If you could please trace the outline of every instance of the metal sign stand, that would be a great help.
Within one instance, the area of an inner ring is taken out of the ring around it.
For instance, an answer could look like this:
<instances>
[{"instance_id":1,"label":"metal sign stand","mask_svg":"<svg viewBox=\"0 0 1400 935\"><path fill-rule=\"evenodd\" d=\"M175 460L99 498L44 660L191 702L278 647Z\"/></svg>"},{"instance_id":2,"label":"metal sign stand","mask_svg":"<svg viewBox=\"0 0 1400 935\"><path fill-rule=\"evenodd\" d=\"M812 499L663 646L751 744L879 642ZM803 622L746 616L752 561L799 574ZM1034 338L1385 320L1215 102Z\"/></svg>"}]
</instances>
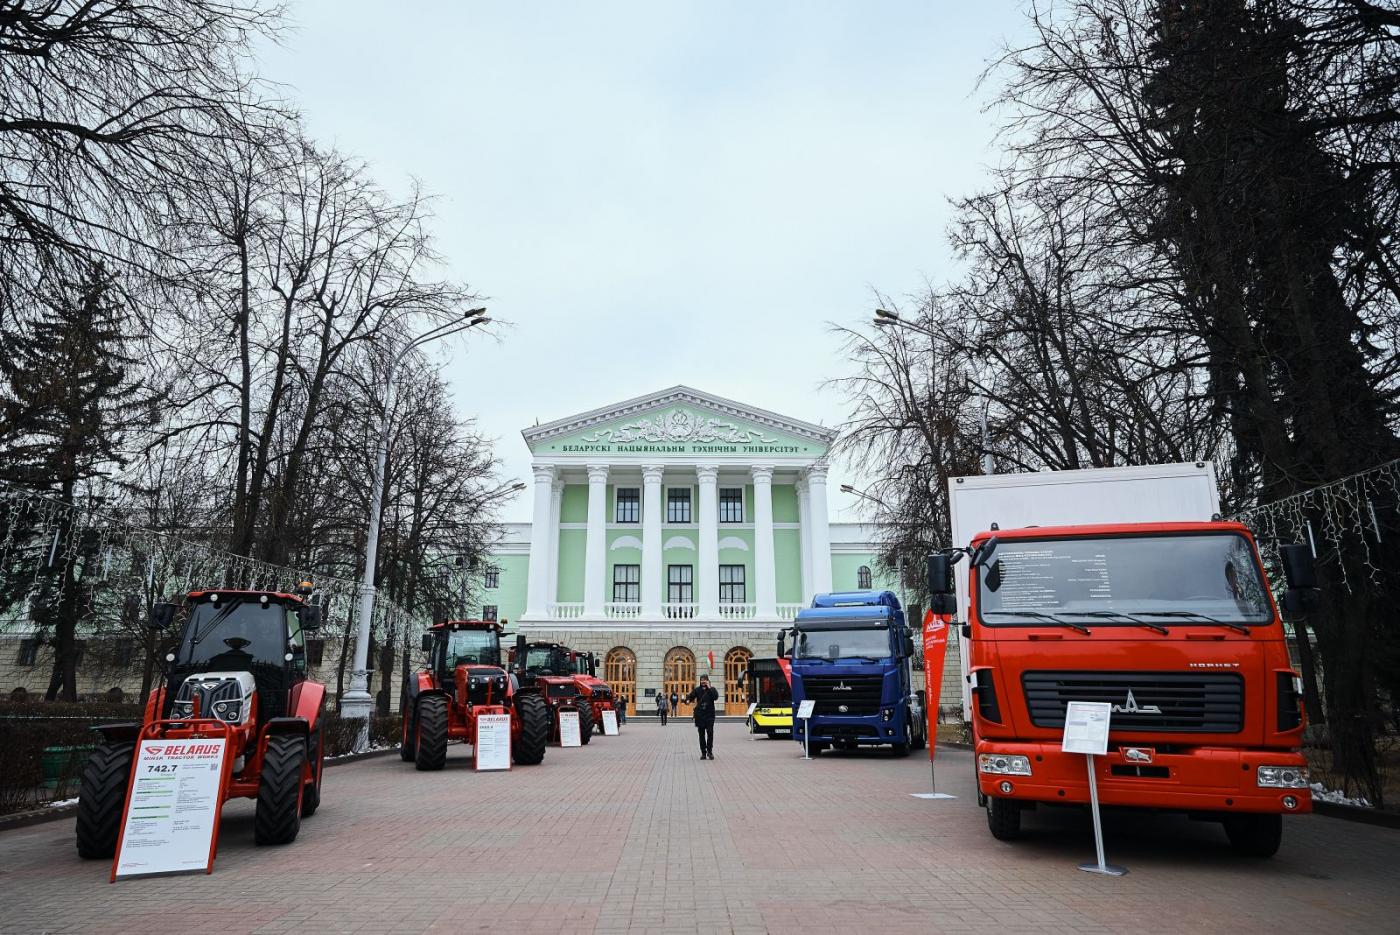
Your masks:
<instances>
[{"instance_id":1,"label":"metal sign stand","mask_svg":"<svg viewBox=\"0 0 1400 935\"><path fill-rule=\"evenodd\" d=\"M814 710L815 704L815 700L805 700L800 703L798 711L796 715L797 719L804 721L804 759L811 760L810 751L810 718Z\"/></svg>"},{"instance_id":2,"label":"metal sign stand","mask_svg":"<svg viewBox=\"0 0 1400 935\"><path fill-rule=\"evenodd\" d=\"M1107 754L1112 708L1111 703L1070 701L1066 707L1065 723L1062 745L1062 752L1085 754L1087 764L1097 863L1083 863L1078 866L1082 871L1117 877L1128 873L1126 868L1108 864L1105 859L1100 811L1095 772L1095 755Z\"/></svg>"},{"instance_id":3,"label":"metal sign stand","mask_svg":"<svg viewBox=\"0 0 1400 935\"><path fill-rule=\"evenodd\" d=\"M1091 809L1094 829L1097 863L1083 863L1078 866L1082 871L1117 877L1128 873L1127 868L1106 863L1095 772L1095 759L1093 754L1086 754L1091 800Z\"/></svg>"}]
</instances>

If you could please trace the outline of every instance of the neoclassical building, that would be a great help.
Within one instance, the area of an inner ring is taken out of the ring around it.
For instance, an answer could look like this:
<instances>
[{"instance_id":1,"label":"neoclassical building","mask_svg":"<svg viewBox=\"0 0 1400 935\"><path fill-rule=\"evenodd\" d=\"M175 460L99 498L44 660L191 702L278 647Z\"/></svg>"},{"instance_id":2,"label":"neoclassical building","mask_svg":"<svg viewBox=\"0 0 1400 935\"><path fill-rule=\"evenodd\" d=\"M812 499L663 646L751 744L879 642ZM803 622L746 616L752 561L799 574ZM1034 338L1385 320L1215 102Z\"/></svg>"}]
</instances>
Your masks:
<instances>
[{"instance_id":1,"label":"neoclassical building","mask_svg":"<svg viewBox=\"0 0 1400 935\"><path fill-rule=\"evenodd\" d=\"M859 524L830 523L827 456L835 430L680 386L523 430L533 460L533 523L508 525L476 583L482 616L511 621L510 630L596 652L609 682L637 706L650 709L656 692L684 694L703 673L724 690L727 710L743 711L740 678L750 656L772 656L778 630L819 592L894 585L877 576L869 531Z\"/></svg>"}]
</instances>

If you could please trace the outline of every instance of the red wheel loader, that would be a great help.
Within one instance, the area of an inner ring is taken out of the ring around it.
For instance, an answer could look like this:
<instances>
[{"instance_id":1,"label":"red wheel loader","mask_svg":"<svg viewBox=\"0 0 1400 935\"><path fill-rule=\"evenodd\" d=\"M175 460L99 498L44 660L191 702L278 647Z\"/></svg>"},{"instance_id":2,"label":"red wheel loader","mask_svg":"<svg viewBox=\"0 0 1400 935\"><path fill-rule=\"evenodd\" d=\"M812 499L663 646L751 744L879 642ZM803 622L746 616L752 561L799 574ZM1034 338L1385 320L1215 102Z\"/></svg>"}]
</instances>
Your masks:
<instances>
[{"instance_id":1,"label":"red wheel loader","mask_svg":"<svg viewBox=\"0 0 1400 935\"><path fill-rule=\"evenodd\" d=\"M534 692L544 699L550 710L551 718L551 742L560 742L559 715L564 710L578 710L581 744L588 745L595 723L595 709L589 697L581 690L574 673L573 654L561 644L544 642L526 642L524 634L517 634L517 643L511 654L511 664L518 677L522 691ZM601 723L600 715L596 722Z\"/></svg>"},{"instance_id":2,"label":"red wheel loader","mask_svg":"<svg viewBox=\"0 0 1400 935\"><path fill-rule=\"evenodd\" d=\"M500 624L490 621L468 620L437 623L423 636L422 649L429 656L426 668L408 674L401 703L402 728L401 757L421 770L440 770L445 766L448 742L455 741L476 745L477 716L491 714L509 714L511 719L511 747L513 763L530 766L542 762L551 729L549 707L537 692L520 689L515 678L501 666Z\"/></svg>"},{"instance_id":3,"label":"red wheel loader","mask_svg":"<svg viewBox=\"0 0 1400 935\"><path fill-rule=\"evenodd\" d=\"M322 716L325 687L307 677L303 634L319 629L321 608L305 601L311 586L303 584L299 594L265 591L205 590L189 592L182 605L161 602L152 607L150 626L161 630L179 622L179 642L168 656L164 683L149 695L142 723L110 724L97 728L104 741L91 756L81 777L76 827L76 846L83 859L111 858L117 849L138 741L223 737L233 761L221 798L255 798L254 838L257 844L288 844L298 836L301 818L312 816L319 806L323 763Z\"/></svg>"},{"instance_id":4,"label":"red wheel loader","mask_svg":"<svg viewBox=\"0 0 1400 935\"><path fill-rule=\"evenodd\" d=\"M591 652L568 651L574 679L580 695L591 707L594 728L601 733L603 729L603 712L607 710L615 710L619 702L614 699L611 686L604 680L596 676L596 655Z\"/></svg>"}]
</instances>

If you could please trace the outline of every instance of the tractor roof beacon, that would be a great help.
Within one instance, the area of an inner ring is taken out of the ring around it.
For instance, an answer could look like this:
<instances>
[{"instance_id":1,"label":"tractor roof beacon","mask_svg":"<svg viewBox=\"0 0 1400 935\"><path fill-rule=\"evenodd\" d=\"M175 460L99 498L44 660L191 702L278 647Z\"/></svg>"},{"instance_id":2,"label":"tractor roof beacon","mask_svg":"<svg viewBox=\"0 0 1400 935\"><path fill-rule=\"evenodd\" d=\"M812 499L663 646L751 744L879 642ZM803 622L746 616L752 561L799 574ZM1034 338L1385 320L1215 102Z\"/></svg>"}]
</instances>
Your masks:
<instances>
[{"instance_id":1,"label":"tractor roof beacon","mask_svg":"<svg viewBox=\"0 0 1400 935\"><path fill-rule=\"evenodd\" d=\"M136 746L139 739L224 738L233 761L230 781L221 791L222 800L238 797L257 799L253 833L257 844L286 844L297 838L302 817L310 817L319 807L323 760L322 715L326 688L308 677L304 635L320 628L321 607L309 601L313 587L306 582L295 592L211 589L188 592L182 604L163 602L153 605L149 626L163 631L178 623L173 649L166 655L165 682L149 694L142 722L98 726L103 742L90 758L81 777L76 832L78 853L86 859L112 858L118 842Z\"/></svg>"}]
</instances>

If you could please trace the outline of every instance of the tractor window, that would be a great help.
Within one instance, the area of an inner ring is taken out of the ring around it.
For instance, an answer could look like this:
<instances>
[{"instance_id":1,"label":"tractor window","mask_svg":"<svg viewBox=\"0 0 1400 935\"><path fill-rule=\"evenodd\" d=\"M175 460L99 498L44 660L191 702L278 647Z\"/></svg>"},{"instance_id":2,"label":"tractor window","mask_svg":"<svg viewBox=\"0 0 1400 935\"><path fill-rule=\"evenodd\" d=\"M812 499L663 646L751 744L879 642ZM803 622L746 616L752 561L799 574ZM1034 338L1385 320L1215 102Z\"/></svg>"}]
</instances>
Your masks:
<instances>
[{"instance_id":1,"label":"tractor window","mask_svg":"<svg viewBox=\"0 0 1400 935\"><path fill-rule=\"evenodd\" d=\"M448 636L446 650L446 664L448 668L470 664L500 665L499 637L494 629L474 629L472 630L451 630Z\"/></svg>"},{"instance_id":2,"label":"tractor window","mask_svg":"<svg viewBox=\"0 0 1400 935\"><path fill-rule=\"evenodd\" d=\"M529 647L526 652L525 659L525 671L527 675L571 675L570 667L563 652L553 647Z\"/></svg>"},{"instance_id":3,"label":"tractor window","mask_svg":"<svg viewBox=\"0 0 1400 935\"><path fill-rule=\"evenodd\" d=\"M233 597L226 597L217 603L204 599L194 606L185 627L177 657L179 664L193 663L214 671L250 671L254 662L282 667L288 649L286 609L279 603L262 603Z\"/></svg>"}]
</instances>

